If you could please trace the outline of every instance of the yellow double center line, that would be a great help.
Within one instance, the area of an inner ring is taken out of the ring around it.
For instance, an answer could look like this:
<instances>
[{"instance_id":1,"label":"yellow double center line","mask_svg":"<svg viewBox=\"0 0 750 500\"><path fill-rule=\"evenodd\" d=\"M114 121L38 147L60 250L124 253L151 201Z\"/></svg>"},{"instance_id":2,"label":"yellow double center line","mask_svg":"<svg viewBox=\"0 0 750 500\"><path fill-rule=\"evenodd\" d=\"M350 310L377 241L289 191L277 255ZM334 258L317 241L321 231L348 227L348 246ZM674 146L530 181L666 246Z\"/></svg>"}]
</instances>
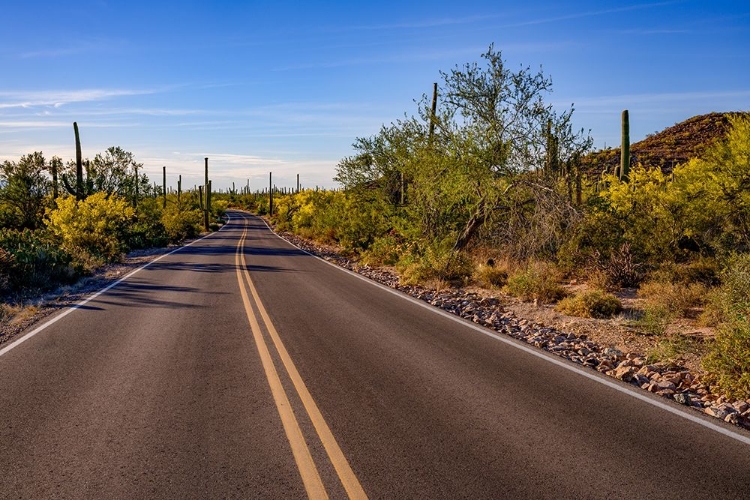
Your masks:
<instances>
[{"instance_id":1,"label":"yellow double center line","mask_svg":"<svg viewBox=\"0 0 750 500\"><path fill-rule=\"evenodd\" d=\"M308 497L316 499L327 499L328 496L306 441L282 384L253 308L254 303L285 369L348 496L353 499L367 499L366 495L291 359L265 309L261 301L248 271L243 249L248 230L246 225L236 250L236 269L241 295L254 338L269 385L296 463L301 475Z\"/></svg>"}]
</instances>

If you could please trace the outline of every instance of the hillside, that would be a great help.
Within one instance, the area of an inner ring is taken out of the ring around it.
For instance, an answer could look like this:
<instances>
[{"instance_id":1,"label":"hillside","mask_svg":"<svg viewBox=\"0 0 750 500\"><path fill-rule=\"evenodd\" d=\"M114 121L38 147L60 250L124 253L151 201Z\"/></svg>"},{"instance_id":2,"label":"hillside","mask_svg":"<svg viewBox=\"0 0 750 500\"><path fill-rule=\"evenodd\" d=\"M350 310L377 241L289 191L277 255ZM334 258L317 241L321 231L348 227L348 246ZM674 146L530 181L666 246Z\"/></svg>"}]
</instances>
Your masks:
<instances>
[{"instance_id":1,"label":"hillside","mask_svg":"<svg viewBox=\"0 0 750 500\"><path fill-rule=\"evenodd\" d=\"M725 136L728 130L730 117L739 113L713 113L695 116L647 137L641 141L631 144L631 153L633 157L633 164L641 164L647 166L660 167L666 172L670 172L674 166L700 156L708 145ZM620 147L606 149L592 153L585 158L584 163L590 172L602 172L606 167L609 172L613 172L620 162Z\"/></svg>"}]
</instances>

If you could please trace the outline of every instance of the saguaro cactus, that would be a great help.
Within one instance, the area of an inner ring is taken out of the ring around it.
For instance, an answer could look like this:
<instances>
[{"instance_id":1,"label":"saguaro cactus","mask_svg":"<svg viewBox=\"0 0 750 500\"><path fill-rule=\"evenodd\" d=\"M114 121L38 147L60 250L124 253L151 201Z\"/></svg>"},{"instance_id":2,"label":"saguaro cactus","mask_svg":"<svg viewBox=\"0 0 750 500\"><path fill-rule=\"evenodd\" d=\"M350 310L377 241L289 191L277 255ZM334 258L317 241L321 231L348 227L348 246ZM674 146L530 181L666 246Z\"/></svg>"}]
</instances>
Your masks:
<instances>
[{"instance_id":1,"label":"saguaro cactus","mask_svg":"<svg viewBox=\"0 0 750 500\"><path fill-rule=\"evenodd\" d=\"M204 223L205 231L209 231L209 213L210 209L209 196L209 190L208 167L208 159L206 156L205 161L205 169L204 186L204 190L206 198L204 213Z\"/></svg>"},{"instance_id":2,"label":"saguaro cactus","mask_svg":"<svg viewBox=\"0 0 750 500\"><path fill-rule=\"evenodd\" d=\"M58 199L59 193L58 174L62 166L62 161L60 157L54 156L50 163L50 168L52 176L53 199Z\"/></svg>"},{"instance_id":3,"label":"saguaro cactus","mask_svg":"<svg viewBox=\"0 0 750 500\"><path fill-rule=\"evenodd\" d=\"M76 196L79 200L83 199L83 175L82 154L79 131L78 127L77 122L73 123L75 137L76 159Z\"/></svg>"},{"instance_id":4,"label":"saguaro cactus","mask_svg":"<svg viewBox=\"0 0 750 500\"><path fill-rule=\"evenodd\" d=\"M556 178L559 172L559 149L558 140L552 129L552 120L548 120L546 126L545 134L546 142L546 148L545 169L547 175Z\"/></svg>"},{"instance_id":5,"label":"saguaro cactus","mask_svg":"<svg viewBox=\"0 0 750 500\"><path fill-rule=\"evenodd\" d=\"M163 209L166 209L167 201L167 196L166 175L166 166L163 166L163 188L162 193L163 203Z\"/></svg>"},{"instance_id":6,"label":"saguaro cactus","mask_svg":"<svg viewBox=\"0 0 750 500\"><path fill-rule=\"evenodd\" d=\"M72 187L68 181L67 176L63 173L62 178L63 184L66 190L78 200L83 200L87 194L83 176L83 167L82 156L79 132L77 122L73 123L75 137L76 157L76 178L75 187Z\"/></svg>"},{"instance_id":7,"label":"saguaro cactus","mask_svg":"<svg viewBox=\"0 0 750 500\"><path fill-rule=\"evenodd\" d=\"M621 181L627 181L629 173L631 159L630 152L629 123L629 114L628 110L622 110L621 135L621 161L619 175Z\"/></svg>"},{"instance_id":8,"label":"saguaro cactus","mask_svg":"<svg viewBox=\"0 0 750 500\"><path fill-rule=\"evenodd\" d=\"M181 175L178 176L177 193L177 198L178 210L181 210Z\"/></svg>"},{"instance_id":9,"label":"saguaro cactus","mask_svg":"<svg viewBox=\"0 0 750 500\"><path fill-rule=\"evenodd\" d=\"M432 99L430 121L429 131L429 135L430 141L434 134L436 120L437 98L438 88L438 84L434 82L433 87L433 95Z\"/></svg>"}]
</instances>

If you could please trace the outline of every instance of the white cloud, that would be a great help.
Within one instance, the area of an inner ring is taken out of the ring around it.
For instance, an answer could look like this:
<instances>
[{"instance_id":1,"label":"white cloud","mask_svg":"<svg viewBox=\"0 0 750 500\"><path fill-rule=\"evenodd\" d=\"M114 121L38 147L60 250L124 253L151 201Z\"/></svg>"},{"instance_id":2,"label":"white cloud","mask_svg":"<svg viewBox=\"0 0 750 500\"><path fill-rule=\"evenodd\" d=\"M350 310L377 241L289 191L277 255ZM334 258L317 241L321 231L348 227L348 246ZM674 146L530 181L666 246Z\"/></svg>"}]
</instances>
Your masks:
<instances>
[{"instance_id":1,"label":"white cloud","mask_svg":"<svg viewBox=\"0 0 750 500\"><path fill-rule=\"evenodd\" d=\"M41 106L49 106L58 107L73 103L100 101L118 97L152 94L164 91L164 89L82 89L78 90L53 90L31 91L0 91L0 109L9 108L27 108Z\"/></svg>"},{"instance_id":2,"label":"white cloud","mask_svg":"<svg viewBox=\"0 0 750 500\"><path fill-rule=\"evenodd\" d=\"M616 108L643 105L686 103L705 103L711 101L717 102L727 100L737 100L750 98L750 90L734 90L732 91L712 91L657 93L627 94L612 96L585 97L557 100L553 103L557 106L562 106L574 103L577 112L594 112Z\"/></svg>"},{"instance_id":3,"label":"white cloud","mask_svg":"<svg viewBox=\"0 0 750 500\"><path fill-rule=\"evenodd\" d=\"M514 23L504 25L503 27L519 27L542 24L552 23L556 22L583 18L615 13L652 8L671 5L684 2L678 1L666 1L653 3L639 4L609 9L594 11L580 12L547 18L542 18Z\"/></svg>"}]
</instances>

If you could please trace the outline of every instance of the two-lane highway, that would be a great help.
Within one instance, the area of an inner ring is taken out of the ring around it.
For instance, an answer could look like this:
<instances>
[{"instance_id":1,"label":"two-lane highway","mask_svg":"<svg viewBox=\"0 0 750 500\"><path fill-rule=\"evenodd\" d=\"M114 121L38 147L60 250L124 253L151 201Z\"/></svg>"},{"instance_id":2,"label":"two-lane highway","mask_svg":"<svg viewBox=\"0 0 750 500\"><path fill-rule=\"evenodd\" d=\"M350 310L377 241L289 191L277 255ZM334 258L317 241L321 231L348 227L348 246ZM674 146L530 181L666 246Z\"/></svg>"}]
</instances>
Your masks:
<instances>
[{"instance_id":1,"label":"two-lane highway","mask_svg":"<svg viewBox=\"0 0 750 500\"><path fill-rule=\"evenodd\" d=\"M630 388L537 352L509 340L501 341L477 328L336 268L293 247L270 232L261 219L233 211L225 229L166 256L46 327L0 349L0 498L361 498L734 498L750 498L750 446L747 434L639 392L640 400Z\"/></svg>"}]
</instances>

